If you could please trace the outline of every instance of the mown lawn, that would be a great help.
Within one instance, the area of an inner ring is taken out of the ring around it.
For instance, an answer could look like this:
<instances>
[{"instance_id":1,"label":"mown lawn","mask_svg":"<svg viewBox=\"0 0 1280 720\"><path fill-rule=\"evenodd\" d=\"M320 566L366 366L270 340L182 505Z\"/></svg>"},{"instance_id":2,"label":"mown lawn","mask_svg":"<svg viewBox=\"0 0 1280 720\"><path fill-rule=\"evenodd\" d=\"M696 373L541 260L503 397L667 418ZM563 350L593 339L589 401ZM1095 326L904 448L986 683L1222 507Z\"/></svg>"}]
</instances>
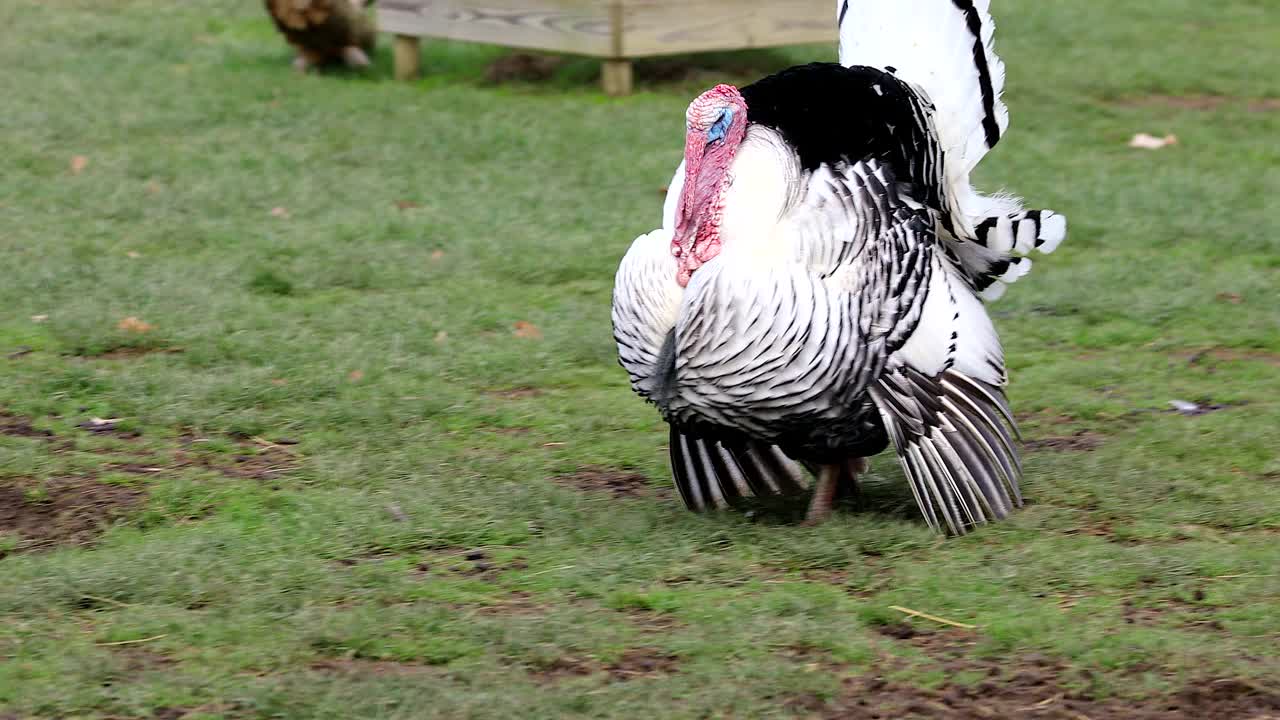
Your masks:
<instances>
[{"instance_id":1,"label":"mown lawn","mask_svg":"<svg viewBox=\"0 0 1280 720\"><path fill-rule=\"evenodd\" d=\"M392 83L385 37L372 73L300 77L256 1L8 0L0 8L0 607L0 717L227 718L890 717L1257 717L1280 712L1280 458L1280 77L1273 67L1280 29L1265 1L995 2L1013 126L981 177L1069 215L1072 237L993 307L1013 371L1012 400L1023 421L1030 506L1007 522L952 541L933 536L916 515L891 455L875 459L868 501L811 530L775 514L692 516L669 491L664 425L628 388L611 343L608 308L614 267L634 236L657 225L664 186L681 152L683 108L700 87L834 54L829 47L718 55L641 66L639 95L609 100L596 91L593 62L571 60L544 83L485 84L485 70L502 49L426 43L422 82ZM1177 134L1178 144L1154 152L1126 147L1134 133ZM909 617L894 606L927 612L973 629ZM1173 413L1169 400L1198 403L1204 414Z\"/></svg>"}]
</instances>

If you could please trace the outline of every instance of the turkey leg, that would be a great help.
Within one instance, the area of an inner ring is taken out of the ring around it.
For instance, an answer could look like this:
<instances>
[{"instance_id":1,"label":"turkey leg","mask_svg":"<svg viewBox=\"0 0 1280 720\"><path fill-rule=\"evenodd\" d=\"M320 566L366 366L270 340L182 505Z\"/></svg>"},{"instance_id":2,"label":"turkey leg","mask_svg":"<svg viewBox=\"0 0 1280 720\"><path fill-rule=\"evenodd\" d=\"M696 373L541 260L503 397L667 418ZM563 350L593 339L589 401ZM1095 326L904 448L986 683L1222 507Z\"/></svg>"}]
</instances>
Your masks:
<instances>
[{"instance_id":1,"label":"turkey leg","mask_svg":"<svg viewBox=\"0 0 1280 720\"><path fill-rule=\"evenodd\" d=\"M803 524L809 526L816 525L824 521L830 516L839 479L841 466L834 464L825 464L820 467L805 520Z\"/></svg>"},{"instance_id":2,"label":"turkey leg","mask_svg":"<svg viewBox=\"0 0 1280 720\"><path fill-rule=\"evenodd\" d=\"M865 458L853 458L841 464L830 464L820 466L812 497L808 509L804 525L811 526L826 520L832 512L837 491L841 486L842 477L846 471L848 482L844 484L852 492L856 494L858 490L858 474L866 472L869 467Z\"/></svg>"}]
</instances>

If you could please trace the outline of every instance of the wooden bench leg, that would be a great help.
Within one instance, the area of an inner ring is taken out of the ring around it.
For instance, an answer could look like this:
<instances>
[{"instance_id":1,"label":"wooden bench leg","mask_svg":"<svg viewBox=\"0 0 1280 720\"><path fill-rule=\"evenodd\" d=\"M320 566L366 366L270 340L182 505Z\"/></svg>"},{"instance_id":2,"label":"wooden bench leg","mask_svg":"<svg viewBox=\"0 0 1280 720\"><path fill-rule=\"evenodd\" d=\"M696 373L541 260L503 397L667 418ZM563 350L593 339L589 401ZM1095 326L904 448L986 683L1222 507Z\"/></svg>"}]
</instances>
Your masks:
<instances>
[{"instance_id":1,"label":"wooden bench leg","mask_svg":"<svg viewBox=\"0 0 1280 720\"><path fill-rule=\"evenodd\" d=\"M623 59L612 59L603 61L601 75L603 89L606 94L613 96L629 95L633 88L633 69L631 61Z\"/></svg>"},{"instance_id":2,"label":"wooden bench leg","mask_svg":"<svg viewBox=\"0 0 1280 720\"><path fill-rule=\"evenodd\" d=\"M420 42L418 37L398 34L394 39L394 77L398 80L410 80L419 77L421 66Z\"/></svg>"}]
</instances>

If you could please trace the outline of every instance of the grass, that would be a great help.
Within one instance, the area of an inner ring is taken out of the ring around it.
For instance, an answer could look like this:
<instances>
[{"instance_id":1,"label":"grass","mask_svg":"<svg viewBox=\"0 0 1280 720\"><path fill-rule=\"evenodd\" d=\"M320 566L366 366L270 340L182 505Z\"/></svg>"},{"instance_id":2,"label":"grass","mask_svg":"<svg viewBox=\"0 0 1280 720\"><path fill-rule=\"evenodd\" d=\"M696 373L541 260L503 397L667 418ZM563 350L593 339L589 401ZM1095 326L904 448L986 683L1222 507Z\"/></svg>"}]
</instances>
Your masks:
<instances>
[{"instance_id":1,"label":"grass","mask_svg":"<svg viewBox=\"0 0 1280 720\"><path fill-rule=\"evenodd\" d=\"M999 44L1008 66L1012 132L982 167L982 184L1008 187L1072 219L1070 240L993 308L1012 365L1012 400L1035 447L1026 455L1029 507L1004 524L942 542L916 517L891 456L875 459L869 505L815 529L737 515L691 516L669 492L661 420L630 392L614 358L607 315L614 267L633 237L658 223L662 188L679 158L683 107L701 86L832 55L826 47L696 57L709 70L688 81L643 82L637 96L610 100L597 93L590 61L571 61L546 83L488 86L478 80L500 49L427 42L422 82L392 83L385 41L371 73L295 77L283 44L255 3L136 0L15 0L0 8L9 41L0 44L0 268L0 460L0 495L57 523L103 510L101 498L131 498L93 546L33 547L27 535L0 534L0 712L35 717L780 717L829 710L842 702L841 678L884 673L901 689L979 682L935 650L938 640L964 644L963 658L1018 667L1034 655L1052 659L1056 684L1093 701L1166 697L1212 677L1258 684L1277 675L1280 501L1280 205L1280 81L1271 68L1280 33L1259 2L1001 2ZM1136 132L1177 133L1180 144L1153 153L1125 146ZM971 632L904 617L894 604L979 626ZM1170 398L1226 406L1193 418L1167 411ZM612 492L576 486L614 477ZM73 488L114 487L84 500Z\"/></svg>"}]
</instances>

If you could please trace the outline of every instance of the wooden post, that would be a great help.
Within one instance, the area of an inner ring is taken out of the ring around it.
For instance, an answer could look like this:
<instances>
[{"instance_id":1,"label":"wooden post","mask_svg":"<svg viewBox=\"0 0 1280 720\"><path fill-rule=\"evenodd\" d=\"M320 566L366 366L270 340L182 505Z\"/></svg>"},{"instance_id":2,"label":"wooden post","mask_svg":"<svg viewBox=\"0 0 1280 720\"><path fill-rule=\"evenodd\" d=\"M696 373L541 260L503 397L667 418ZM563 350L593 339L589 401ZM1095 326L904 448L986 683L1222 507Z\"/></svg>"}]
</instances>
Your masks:
<instances>
[{"instance_id":1,"label":"wooden post","mask_svg":"<svg viewBox=\"0 0 1280 720\"><path fill-rule=\"evenodd\" d=\"M627 58L624 42L624 32L625 18L623 0L612 0L608 6L610 51L607 59L603 60L601 70L601 79L604 92L611 96L622 96L631 94L633 86L633 70L631 62Z\"/></svg>"},{"instance_id":2,"label":"wooden post","mask_svg":"<svg viewBox=\"0 0 1280 720\"><path fill-rule=\"evenodd\" d=\"M417 78L420 74L421 65L420 42L417 36L398 34L394 38L394 77L398 80L409 80Z\"/></svg>"},{"instance_id":3,"label":"wooden post","mask_svg":"<svg viewBox=\"0 0 1280 720\"><path fill-rule=\"evenodd\" d=\"M602 86L605 93L612 96L620 96L629 95L633 88L633 68L630 60L622 59L609 59L603 61L601 71Z\"/></svg>"}]
</instances>

